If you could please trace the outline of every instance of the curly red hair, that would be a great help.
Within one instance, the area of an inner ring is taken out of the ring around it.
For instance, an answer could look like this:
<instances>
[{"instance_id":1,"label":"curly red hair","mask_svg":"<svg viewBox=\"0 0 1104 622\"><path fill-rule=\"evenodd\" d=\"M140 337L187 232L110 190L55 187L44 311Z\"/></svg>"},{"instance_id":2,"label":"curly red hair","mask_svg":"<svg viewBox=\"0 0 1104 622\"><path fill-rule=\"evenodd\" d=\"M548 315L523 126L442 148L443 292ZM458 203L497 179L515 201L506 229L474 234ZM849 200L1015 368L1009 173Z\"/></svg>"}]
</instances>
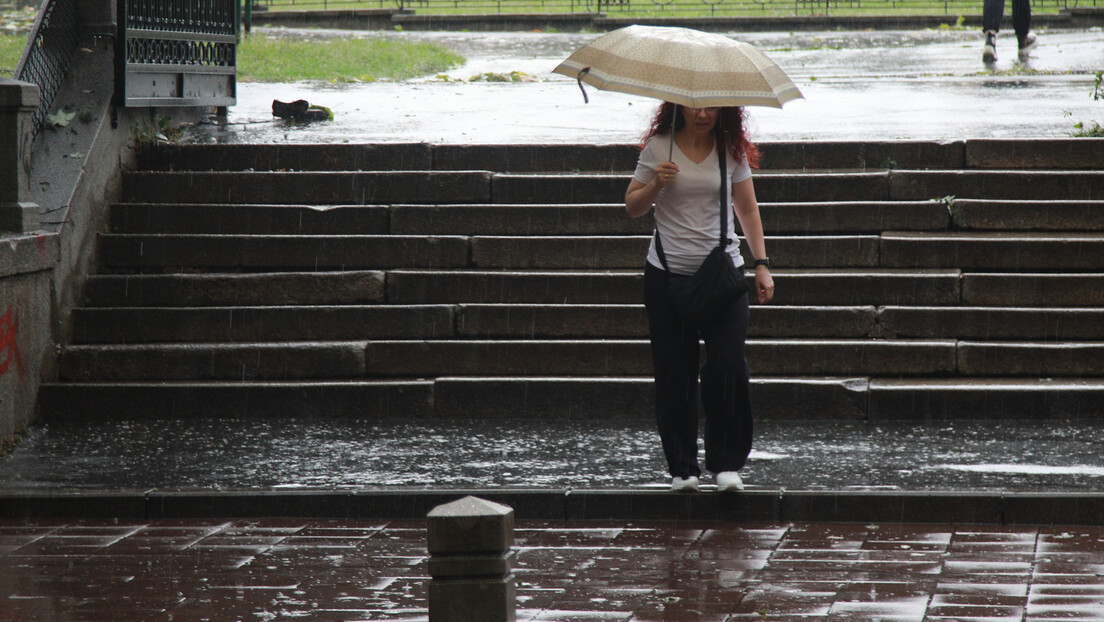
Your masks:
<instances>
[{"instance_id":1,"label":"curly red hair","mask_svg":"<svg viewBox=\"0 0 1104 622\"><path fill-rule=\"evenodd\" d=\"M746 156L749 167L758 168L760 154L757 148L748 138L746 128L746 112L744 107L720 107L715 131L727 147L729 154L735 157ZM677 104L665 101L658 107L649 127L642 139L642 145L655 136L672 132L672 120L674 120L674 131L680 130L685 122L682 114L675 114Z\"/></svg>"}]
</instances>

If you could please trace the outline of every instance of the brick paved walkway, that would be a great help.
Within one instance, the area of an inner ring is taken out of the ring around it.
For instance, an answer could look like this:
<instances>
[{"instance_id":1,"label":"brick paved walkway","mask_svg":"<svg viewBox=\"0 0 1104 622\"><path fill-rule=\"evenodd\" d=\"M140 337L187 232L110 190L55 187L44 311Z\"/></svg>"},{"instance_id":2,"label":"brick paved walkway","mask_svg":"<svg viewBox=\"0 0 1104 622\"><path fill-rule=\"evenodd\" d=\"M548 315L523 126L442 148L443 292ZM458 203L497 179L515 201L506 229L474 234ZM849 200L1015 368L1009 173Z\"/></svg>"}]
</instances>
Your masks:
<instances>
[{"instance_id":1,"label":"brick paved walkway","mask_svg":"<svg viewBox=\"0 0 1104 622\"><path fill-rule=\"evenodd\" d=\"M909 621L920 622L1073 621L1104 620L1104 529L918 525L551 522L519 521L516 527L518 620L568 621ZM426 620L425 521L265 520L217 521L0 521L0 621L186 620Z\"/></svg>"}]
</instances>

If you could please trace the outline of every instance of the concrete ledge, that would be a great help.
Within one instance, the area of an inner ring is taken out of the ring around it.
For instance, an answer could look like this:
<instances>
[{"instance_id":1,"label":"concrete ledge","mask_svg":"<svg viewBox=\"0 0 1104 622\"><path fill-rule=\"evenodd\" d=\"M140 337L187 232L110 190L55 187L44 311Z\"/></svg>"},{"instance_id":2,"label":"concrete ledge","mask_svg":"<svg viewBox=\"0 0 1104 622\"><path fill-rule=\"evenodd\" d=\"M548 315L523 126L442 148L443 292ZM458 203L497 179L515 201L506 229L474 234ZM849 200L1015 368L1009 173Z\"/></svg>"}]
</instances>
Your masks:
<instances>
[{"instance_id":1,"label":"concrete ledge","mask_svg":"<svg viewBox=\"0 0 1104 622\"><path fill-rule=\"evenodd\" d=\"M58 260L60 250L58 234L53 233L47 234L19 234L7 236L3 236L0 245L0 278L8 277L53 269Z\"/></svg>"},{"instance_id":2,"label":"concrete ledge","mask_svg":"<svg viewBox=\"0 0 1104 622\"><path fill-rule=\"evenodd\" d=\"M798 522L977 524L1104 525L1104 493L1009 493L982 491L791 491L779 489L751 490L740 493L718 493L707 489L697 493L675 493L665 490L564 490L560 489L406 490L355 489L343 490L249 490L79 491L38 491L0 490L0 517L22 519L79 518L94 519L178 519L284 517L350 519L421 519L436 506L471 495L513 507L517 519L570 521L633 520L773 523Z\"/></svg>"}]
</instances>

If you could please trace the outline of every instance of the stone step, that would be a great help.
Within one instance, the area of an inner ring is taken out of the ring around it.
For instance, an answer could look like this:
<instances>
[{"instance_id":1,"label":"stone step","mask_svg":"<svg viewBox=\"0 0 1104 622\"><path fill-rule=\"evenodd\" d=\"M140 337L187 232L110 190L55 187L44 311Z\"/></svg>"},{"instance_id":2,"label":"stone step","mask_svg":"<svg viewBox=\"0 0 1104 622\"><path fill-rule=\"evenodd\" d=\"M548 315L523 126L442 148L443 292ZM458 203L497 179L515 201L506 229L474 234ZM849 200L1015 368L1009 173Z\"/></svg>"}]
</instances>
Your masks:
<instances>
[{"instance_id":1,"label":"stone step","mask_svg":"<svg viewBox=\"0 0 1104 622\"><path fill-rule=\"evenodd\" d=\"M109 226L111 233L175 234L336 235L365 235L390 233L391 210L387 206L373 205L272 205L192 204L171 203L124 203L111 205Z\"/></svg>"},{"instance_id":2,"label":"stone step","mask_svg":"<svg viewBox=\"0 0 1104 622\"><path fill-rule=\"evenodd\" d=\"M142 168L153 170L255 170L259 171L356 170L464 170L476 161L489 170L504 172L597 171L631 171L635 166L639 151L634 144L457 145L397 144L274 144L168 145L144 146L138 153ZM759 141L763 169L981 169L1046 169L1099 170L1104 141L1090 138L1002 139L981 138L955 141Z\"/></svg>"},{"instance_id":3,"label":"stone step","mask_svg":"<svg viewBox=\"0 0 1104 622\"><path fill-rule=\"evenodd\" d=\"M395 377L448 375L459 373L481 376L522 376L569 375L582 377L650 374L652 370L650 347L647 340L611 340L544 341L538 340L500 341L373 341L366 345L366 372L372 376ZM952 373L955 369L955 341L949 340L905 341L843 340L748 340L747 354L755 375L885 374L904 375Z\"/></svg>"},{"instance_id":4,"label":"stone step","mask_svg":"<svg viewBox=\"0 0 1104 622\"><path fill-rule=\"evenodd\" d=\"M73 315L73 342L78 344L351 340L463 339L647 338L648 332L646 313L641 304L583 305L517 304L441 304L435 305L182 307L92 307L76 309ZM1095 340L1104 338L1104 309L1064 308L812 306L753 306L748 335L754 338L853 338L1031 340Z\"/></svg>"},{"instance_id":5,"label":"stone step","mask_svg":"<svg viewBox=\"0 0 1104 622\"><path fill-rule=\"evenodd\" d=\"M434 381L425 380L287 381L236 381L142 382L127 380L119 382L67 383L44 383L40 389L39 411L44 420L179 418L220 418L293 416L312 417L348 417L372 419L420 419L435 416Z\"/></svg>"},{"instance_id":6,"label":"stone step","mask_svg":"<svg viewBox=\"0 0 1104 622\"><path fill-rule=\"evenodd\" d=\"M284 417L288 416L351 417L369 420L445 418L527 418L557 420L590 419L652 419L654 415L654 380L647 376L588 378L515 378L442 377L432 380L132 382L45 383L40 390L40 415L45 422L119 418ZM1104 380L1099 378L1019 379L985 377L942 379L925 378L903 379L856 377L752 377L751 394L757 419L797 420L840 419L879 421L918 419L933 421L969 419L1096 419L1104 416Z\"/></svg>"},{"instance_id":7,"label":"stone step","mask_svg":"<svg viewBox=\"0 0 1104 622\"><path fill-rule=\"evenodd\" d=\"M170 196L174 202L241 204L339 205L344 204L365 205L399 203L482 203L490 200L493 174L486 171L446 171L324 172L212 172L208 171L164 172L137 171L124 173L122 200L128 203L156 203Z\"/></svg>"},{"instance_id":8,"label":"stone step","mask_svg":"<svg viewBox=\"0 0 1104 622\"><path fill-rule=\"evenodd\" d=\"M1028 376L1096 376L1104 374L1104 342L980 342L947 340L748 340L746 353L754 374L802 376L831 374L897 376L903 375ZM579 376L642 375L651 371L650 350L646 341L625 340L581 341L441 341L430 342L374 341L367 344L366 371L373 376L426 376L455 374L457 369L476 375L575 375Z\"/></svg>"},{"instance_id":9,"label":"stone step","mask_svg":"<svg viewBox=\"0 0 1104 622\"><path fill-rule=\"evenodd\" d=\"M105 344L166 343L277 342L384 339L430 339L455 337L456 309L449 305L368 306L341 305L337 306L250 306L228 307L87 307L73 310L73 344Z\"/></svg>"},{"instance_id":10,"label":"stone step","mask_svg":"<svg viewBox=\"0 0 1104 622\"><path fill-rule=\"evenodd\" d=\"M347 270L410 267L461 268L469 266L471 242L464 236L402 236L380 235L302 236L204 235L152 235L100 234L99 241L102 266L117 268L218 268L256 270L275 268L295 270Z\"/></svg>"},{"instance_id":11,"label":"stone step","mask_svg":"<svg viewBox=\"0 0 1104 622\"><path fill-rule=\"evenodd\" d=\"M101 265L113 268L142 269L189 268L258 270L280 268L296 270L418 268L553 269L624 269L641 267L652 236L418 236L414 235L310 236L100 234ZM793 267L878 267L878 236L766 236L767 244L778 263ZM744 257L750 256L746 243L742 242Z\"/></svg>"},{"instance_id":12,"label":"stone step","mask_svg":"<svg viewBox=\"0 0 1104 622\"><path fill-rule=\"evenodd\" d=\"M956 199L943 203L953 214L954 227L964 230L1049 231L1090 232L1104 231L1104 201L1017 200L993 200ZM897 227L887 226L885 230L917 229L914 227Z\"/></svg>"},{"instance_id":13,"label":"stone step","mask_svg":"<svg viewBox=\"0 0 1104 622\"><path fill-rule=\"evenodd\" d=\"M386 300L385 271L334 271L330 272L301 272L148 275L92 275L87 279L85 287L86 306L211 306L271 304L275 301L290 305L324 305L378 303Z\"/></svg>"},{"instance_id":14,"label":"stone step","mask_svg":"<svg viewBox=\"0 0 1104 622\"><path fill-rule=\"evenodd\" d=\"M396 234L401 235L553 235L650 234L654 225L651 217L628 219L622 204L484 204L462 205L234 205L222 204L140 203L112 205L110 227L113 233L304 235ZM880 233L887 230L910 231L944 231L952 225L959 230L1044 231L1104 231L1104 201L1069 201L949 199L945 201L868 201L760 203L765 229L775 234Z\"/></svg>"},{"instance_id":15,"label":"stone step","mask_svg":"<svg viewBox=\"0 0 1104 622\"><path fill-rule=\"evenodd\" d=\"M762 202L925 201L964 199L1104 200L1104 171L1052 171L894 170L798 171L781 169L759 171L754 177L757 199ZM624 174L538 174L500 173L494 175L493 192L494 203L614 203L622 201L630 177Z\"/></svg>"},{"instance_id":16,"label":"stone step","mask_svg":"<svg viewBox=\"0 0 1104 622\"><path fill-rule=\"evenodd\" d=\"M649 343L644 339L602 340L526 340L504 341L470 340L408 340L217 344L205 343L116 345L77 345L66 348L60 357L59 378L79 382L145 380L176 381L210 379L236 380L267 379L275 380L356 378L427 377L463 374L477 376L569 376L584 377L651 374L651 359ZM861 340L748 340L747 352L756 375L941 375L956 372L956 342L952 340ZM1031 355L1031 344L984 344L972 369L980 370L991 364L987 356ZM1087 357L1098 356L1099 349L1088 348ZM1050 372L1055 375L1069 375L1075 371L1072 366L1064 373ZM1031 363L1006 360L1008 366Z\"/></svg>"},{"instance_id":17,"label":"stone step","mask_svg":"<svg viewBox=\"0 0 1104 622\"><path fill-rule=\"evenodd\" d=\"M623 204L545 204L408 205L380 206L339 205L327 206L299 205L155 204L137 203L112 205L110 226L112 233L183 234L323 235L383 234L414 235L504 235L541 236L624 234L649 235L655 226L652 217L628 218ZM765 228L773 233L879 233L884 230L947 230L950 223L948 204L933 201L911 202L868 202L760 203ZM1046 227L1063 207L1051 208L1043 202L1033 202L1017 211L1017 222L1025 229ZM999 221L1001 205L978 207L987 211L971 218ZM1079 202L1076 214L1087 217L1093 210ZM1037 224L1030 216L1037 213Z\"/></svg>"},{"instance_id":18,"label":"stone step","mask_svg":"<svg viewBox=\"0 0 1104 622\"><path fill-rule=\"evenodd\" d=\"M982 306L1063 307L1104 307L1104 273L1061 274L1030 271L1020 274L996 273L974 273L964 275L962 282L962 300L964 304Z\"/></svg>"},{"instance_id":19,"label":"stone step","mask_svg":"<svg viewBox=\"0 0 1104 622\"><path fill-rule=\"evenodd\" d=\"M1087 200L1098 201L1104 199L1104 171L1097 170L1079 171L1051 170L1008 170L992 171L956 170L943 171L895 170L890 173L888 198L894 200L928 200L949 197L961 199L1066 200Z\"/></svg>"},{"instance_id":20,"label":"stone step","mask_svg":"<svg viewBox=\"0 0 1104 622\"><path fill-rule=\"evenodd\" d=\"M221 344L199 343L136 345L76 345L65 348L59 358L59 376L62 380L79 382L221 380L271 380L365 378L364 351L366 345L364 341L313 342Z\"/></svg>"},{"instance_id":21,"label":"stone step","mask_svg":"<svg viewBox=\"0 0 1104 622\"><path fill-rule=\"evenodd\" d=\"M624 271L516 271L424 270L148 275L94 275L86 282L86 304L93 307L146 306L252 306L278 303L290 305L317 305L387 303L403 305L485 303L592 304L634 304L642 301L643 279L640 269ZM962 273L957 270L799 270L777 269L772 271L777 287L774 305L885 305L904 306L961 305L984 307L1104 307L1104 273Z\"/></svg>"},{"instance_id":22,"label":"stone step","mask_svg":"<svg viewBox=\"0 0 1104 622\"><path fill-rule=\"evenodd\" d=\"M459 303L485 302L490 303L638 303L643 298L643 280L641 269L619 272L418 271L396 270L387 272L387 300L392 304ZM777 287L773 305L954 305L960 302L960 280L966 279L956 270L802 270L774 269L772 273ZM998 284L988 288L991 298L998 298ZM1101 281L1090 278L1083 287L1095 287Z\"/></svg>"},{"instance_id":23,"label":"stone step","mask_svg":"<svg viewBox=\"0 0 1104 622\"><path fill-rule=\"evenodd\" d=\"M915 307L888 306L877 309L876 321L883 334L897 338L934 339L995 340L1090 341L1104 339L1104 308L1018 308L996 307Z\"/></svg>"},{"instance_id":24,"label":"stone step","mask_svg":"<svg viewBox=\"0 0 1104 622\"><path fill-rule=\"evenodd\" d=\"M643 305L445 304L440 305L308 306L223 307L81 308L73 312L73 343L142 343L288 341L387 339L427 339L644 338L648 336L647 320ZM752 336L789 337L862 338L874 331L877 315L874 307L806 307L756 306L749 331Z\"/></svg>"},{"instance_id":25,"label":"stone step","mask_svg":"<svg viewBox=\"0 0 1104 622\"><path fill-rule=\"evenodd\" d=\"M432 380L346 381L256 381L48 383L41 388L40 415L47 421L113 418L124 412L128 418L251 417L305 416L362 418L367 419L483 418L610 419L652 419L654 415L654 380L646 377L562 378L499 378L445 377ZM867 378L752 378L751 390L758 418L787 419L862 419L867 417Z\"/></svg>"},{"instance_id":26,"label":"stone step","mask_svg":"<svg viewBox=\"0 0 1104 622\"><path fill-rule=\"evenodd\" d=\"M1087 271L1098 270L1104 257L1104 234L1095 233L970 232L966 233L886 232L881 235L881 266L889 268L958 268L963 270L1058 271Z\"/></svg>"},{"instance_id":27,"label":"stone step","mask_svg":"<svg viewBox=\"0 0 1104 622\"><path fill-rule=\"evenodd\" d=\"M757 199L762 202L873 201L892 201L889 173L885 171L867 172L860 171L824 172L762 171L755 178ZM519 174L499 173L494 175L493 203L562 203L566 204L587 203L621 203L632 175L626 174ZM929 200L943 195L929 195L916 200Z\"/></svg>"}]
</instances>

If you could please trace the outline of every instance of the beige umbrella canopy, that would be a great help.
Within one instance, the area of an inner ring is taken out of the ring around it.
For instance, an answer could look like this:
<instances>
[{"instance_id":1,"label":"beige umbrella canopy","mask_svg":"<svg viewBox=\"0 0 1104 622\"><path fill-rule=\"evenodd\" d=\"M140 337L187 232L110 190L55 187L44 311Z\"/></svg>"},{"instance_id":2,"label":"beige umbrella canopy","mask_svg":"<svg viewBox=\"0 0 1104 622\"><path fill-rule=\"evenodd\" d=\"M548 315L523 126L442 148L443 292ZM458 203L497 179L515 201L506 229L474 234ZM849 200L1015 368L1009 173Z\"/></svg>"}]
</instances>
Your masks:
<instances>
[{"instance_id":1,"label":"beige umbrella canopy","mask_svg":"<svg viewBox=\"0 0 1104 622\"><path fill-rule=\"evenodd\" d=\"M616 30L601 36L572 54L555 68L554 72L578 79L599 89L641 95L696 108L722 106L766 106L780 108L785 102L804 97L781 68L751 45L720 35L679 27L659 27L635 25Z\"/></svg>"}]
</instances>

